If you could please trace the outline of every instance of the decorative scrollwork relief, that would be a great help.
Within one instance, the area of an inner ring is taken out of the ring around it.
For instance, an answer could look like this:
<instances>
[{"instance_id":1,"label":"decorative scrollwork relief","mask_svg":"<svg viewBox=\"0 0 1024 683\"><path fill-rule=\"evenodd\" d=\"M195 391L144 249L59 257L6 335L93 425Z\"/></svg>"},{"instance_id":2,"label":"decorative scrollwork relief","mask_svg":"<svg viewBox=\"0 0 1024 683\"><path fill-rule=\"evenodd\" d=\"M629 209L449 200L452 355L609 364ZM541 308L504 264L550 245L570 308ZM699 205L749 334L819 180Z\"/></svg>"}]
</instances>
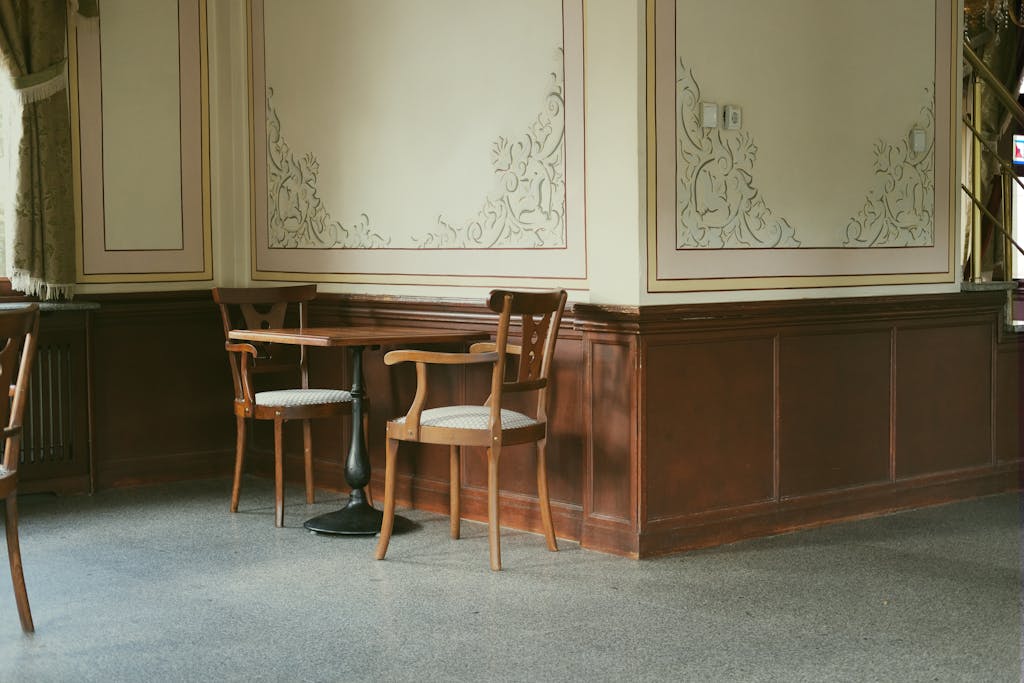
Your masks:
<instances>
[{"instance_id":1,"label":"decorative scrollwork relief","mask_svg":"<svg viewBox=\"0 0 1024 683\"><path fill-rule=\"evenodd\" d=\"M894 144L879 140L875 143L875 186L869 190L864 206L845 228L843 246L856 248L875 247L934 246L935 229L934 218L934 105L933 88L929 87L925 92L927 101L913 127L924 132L926 139L925 150L915 153L908 137Z\"/></svg>"},{"instance_id":2,"label":"decorative scrollwork relief","mask_svg":"<svg viewBox=\"0 0 1024 683\"><path fill-rule=\"evenodd\" d=\"M794 230L784 218L775 216L753 184L753 168L757 153L757 148L748 132L723 131L718 128L703 128L701 118L701 92L692 71L680 60L677 75L677 249L763 248L800 247Z\"/></svg>"},{"instance_id":3,"label":"decorative scrollwork relief","mask_svg":"<svg viewBox=\"0 0 1024 683\"><path fill-rule=\"evenodd\" d=\"M267 88L268 174L268 213L269 247L274 248L334 248L367 249L387 247L391 240L371 230L369 218L364 212L357 221L348 225L332 220L318 193L319 162L311 152L299 157L294 154L282 135L280 121L272 103L273 89Z\"/></svg>"},{"instance_id":4,"label":"decorative scrollwork relief","mask_svg":"<svg viewBox=\"0 0 1024 683\"><path fill-rule=\"evenodd\" d=\"M440 215L437 220L437 229L413 239L418 247L427 249L454 248L468 249L509 248L539 249L564 247L566 243L564 152L564 81L561 66L551 74L552 84L546 96L544 108L525 133L514 139L500 137L492 144L491 157L495 175L495 188L475 217L460 225ZM562 53L559 49L558 62L562 63Z\"/></svg>"}]
</instances>

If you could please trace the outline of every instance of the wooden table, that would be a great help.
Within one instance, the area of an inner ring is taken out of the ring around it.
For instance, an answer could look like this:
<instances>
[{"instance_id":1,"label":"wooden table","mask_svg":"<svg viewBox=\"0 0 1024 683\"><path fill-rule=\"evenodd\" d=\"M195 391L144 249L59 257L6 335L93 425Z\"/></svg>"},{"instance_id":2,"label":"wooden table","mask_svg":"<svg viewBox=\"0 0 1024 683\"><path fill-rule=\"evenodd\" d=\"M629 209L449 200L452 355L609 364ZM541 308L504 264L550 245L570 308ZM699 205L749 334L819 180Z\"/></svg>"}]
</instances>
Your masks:
<instances>
[{"instance_id":1,"label":"wooden table","mask_svg":"<svg viewBox=\"0 0 1024 683\"><path fill-rule=\"evenodd\" d=\"M483 332L464 332L448 329L381 326L354 326L350 327L315 327L284 329L233 330L228 334L231 340L325 347L349 347L352 351L352 438L345 468L345 479L351 490L348 502L342 509L321 515L306 521L303 526L315 532L348 535L371 535L379 532L383 513L367 503L364 489L370 483L370 465L363 432L364 401L366 394L363 382L362 355L365 347L404 346L438 343L465 343L488 339L490 334Z\"/></svg>"}]
</instances>

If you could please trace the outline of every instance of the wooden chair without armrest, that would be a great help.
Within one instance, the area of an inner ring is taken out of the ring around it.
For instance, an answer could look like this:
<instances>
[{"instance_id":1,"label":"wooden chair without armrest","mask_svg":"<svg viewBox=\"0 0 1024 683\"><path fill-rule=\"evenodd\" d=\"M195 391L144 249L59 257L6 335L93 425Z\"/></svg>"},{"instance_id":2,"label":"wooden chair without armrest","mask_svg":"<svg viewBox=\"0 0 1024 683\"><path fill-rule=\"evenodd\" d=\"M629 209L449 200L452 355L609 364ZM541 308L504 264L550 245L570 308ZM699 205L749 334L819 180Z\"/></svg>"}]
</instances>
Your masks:
<instances>
[{"instance_id":1,"label":"wooden chair without armrest","mask_svg":"<svg viewBox=\"0 0 1024 683\"><path fill-rule=\"evenodd\" d=\"M32 304L20 309L0 311L0 386L11 386L12 392L9 400L0 401L0 424L6 425L3 430L4 448L3 458L0 464L0 498L5 500L5 518L6 538L15 599L22 627L26 633L35 632L23 572L17 526L17 469L20 457L20 439L31 370L36 351L38 324L38 305Z\"/></svg>"},{"instance_id":2,"label":"wooden chair without armrest","mask_svg":"<svg viewBox=\"0 0 1024 683\"><path fill-rule=\"evenodd\" d=\"M230 510L237 513L246 443L246 419L273 420L274 430L275 526L283 527L283 450L282 441L283 423L290 420L302 420L306 500L309 504L315 501L310 419L347 416L352 414L352 398L348 391L333 389L314 389L309 387L308 368L305 347L237 342L226 338L232 329L268 329L285 327L285 319L290 307L298 306L298 327L307 327L307 303L316 297L316 285L296 286L260 288L213 288L212 295L221 312L235 393L234 408L237 428L235 468ZM298 373L302 388L262 391L256 391L254 376L284 372Z\"/></svg>"},{"instance_id":3,"label":"wooden chair without armrest","mask_svg":"<svg viewBox=\"0 0 1024 683\"><path fill-rule=\"evenodd\" d=\"M456 540L460 534L460 463L462 446L486 447L488 463L488 509L490 564L492 570L501 570L498 464L504 446L536 442L538 497L548 549L557 551L546 480L546 450L549 378L554 349L567 296L564 290L545 292L525 292L495 290L490 293L488 307L499 314L496 342L475 343L466 354L408 350L391 351L385 357L385 363L391 365L408 361L416 364L417 390L407 415L388 421L387 428L384 516L376 554L377 560L384 559L388 548L394 519L397 451L401 441L450 445L450 534ZM424 409L428 393L427 364L492 364L491 393L483 406L452 406ZM521 392L536 392L536 408L534 417L505 408L504 401L507 395ZM521 316L523 342L519 345L508 344L512 316ZM517 374L513 380L506 379L507 360L510 354L519 357Z\"/></svg>"}]
</instances>

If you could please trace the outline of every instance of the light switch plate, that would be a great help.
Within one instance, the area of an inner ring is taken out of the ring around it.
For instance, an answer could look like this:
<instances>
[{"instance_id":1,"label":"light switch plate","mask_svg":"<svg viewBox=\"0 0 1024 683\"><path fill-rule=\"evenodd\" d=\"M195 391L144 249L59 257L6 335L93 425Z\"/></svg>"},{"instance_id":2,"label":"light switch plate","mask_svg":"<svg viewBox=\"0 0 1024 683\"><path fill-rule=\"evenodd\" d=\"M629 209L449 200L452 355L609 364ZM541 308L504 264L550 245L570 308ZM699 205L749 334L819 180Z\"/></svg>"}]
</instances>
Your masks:
<instances>
[{"instance_id":1,"label":"light switch plate","mask_svg":"<svg viewBox=\"0 0 1024 683\"><path fill-rule=\"evenodd\" d=\"M715 103L711 103L705 102L701 104L702 112L702 128L717 128L718 126L719 106Z\"/></svg>"},{"instance_id":2,"label":"light switch plate","mask_svg":"<svg viewBox=\"0 0 1024 683\"><path fill-rule=\"evenodd\" d=\"M921 153L927 150L927 138L926 133L923 129L917 128L913 128L910 135L911 148L914 153Z\"/></svg>"}]
</instances>

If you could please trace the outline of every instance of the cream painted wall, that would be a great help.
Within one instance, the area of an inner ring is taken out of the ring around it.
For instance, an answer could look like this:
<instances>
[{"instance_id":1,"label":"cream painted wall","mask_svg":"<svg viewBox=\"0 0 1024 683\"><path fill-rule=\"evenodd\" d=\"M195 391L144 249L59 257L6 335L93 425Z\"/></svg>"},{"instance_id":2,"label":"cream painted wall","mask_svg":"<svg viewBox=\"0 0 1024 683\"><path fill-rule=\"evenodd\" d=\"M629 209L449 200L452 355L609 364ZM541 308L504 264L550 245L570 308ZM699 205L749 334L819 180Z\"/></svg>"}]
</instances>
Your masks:
<instances>
[{"instance_id":1,"label":"cream painted wall","mask_svg":"<svg viewBox=\"0 0 1024 683\"><path fill-rule=\"evenodd\" d=\"M590 301L634 306L640 303L645 280L646 240L644 225L645 179L644 170L643 65L643 0L587 0L585 7L585 44L587 152L587 212Z\"/></svg>"},{"instance_id":2,"label":"cream painted wall","mask_svg":"<svg viewBox=\"0 0 1024 683\"><path fill-rule=\"evenodd\" d=\"M536 0L508 3L498 0L435 0L428 4L399 0L329 0L305 3L303 13L281 0L253 0L251 7L253 110L266 108L266 116L253 119L255 278L306 278L342 282L406 282L418 285L497 283L534 286L564 279L580 283L586 275L583 186L582 0Z\"/></svg>"},{"instance_id":3,"label":"cream painted wall","mask_svg":"<svg viewBox=\"0 0 1024 683\"><path fill-rule=\"evenodd\" d=\"M247 180L248 146L246 94L245 31L245 0L216 0L209 3L207 12L209 45L211 202L211 218L213 237L213 279L141 282L95 283L80 283L75 287L78 294L180 290L207 290L213 285L248 285L248 185Z\"/></svg>"},{"instance_id":4,"label":"cream painted wall","mask_svg":"<svg viewBox=\"0 0 1024 683\"><path fill-rule=\"evenodd\" d=\"M863 208L867 193L876 187L876 142L901 145L916 124L931 138L935 124L922 116L922 109L933 109L935 74L935 2L931 0L780 0L770 3L751 3L744 0L678 0L676 38L678 60L691 69L706 101L743 106L743 128L757 148L752 180L769 207L791 225L801 248L843 246L848 222ZM730 131L722 137L733 143L742 133ZM921 226L925 236L931 226Z\"/></svg>"},{"instance_id":5,"label":"cream painted wall","mask_svg":"<svg viewBox=\"0 0 1024 683\"><path fill-rule=\"evenodd\" d=\"M649 274L649 289L668 292L937 283L954 283L950 229L953 220L950 165L952 92L953 8L947 0L908 0L849 3L839 0L784 0L751 8L733 0L650 0L652 87L656 93L649 122L656 140L657 213L649 253L657 258ZM700 102L739 105L744 110L742 130L700 126ZM909 149L909 134L914 127L922 131L926 147L918 153Z\"/></svg>"},{"instance_id":6,"label":"cream painted wall","mask_svg":"<svg viewBox=\"0 0 1024 683\"><path fill-rule=\"evenodd\" d=\"M157 282L210 281L212 277L212 248L209 240L208 179L206 0L147 0L143 3L116 1L104 3L103 18L69 23L69 98L72 121L74 196L76 212L76 271L80 283L153 281Z\"/></svg>"},{"instance_id":7,"label":"cream painted wall","mask_svg":"<svg viewBox=\"0 0 1024 683\"><path fill-rule=\"evenodd\" d=\"M244 286L249 284L249 174L249 154L247 82L245 0L218 0L211 5L209 14L211 115L211 190L216 284L227 286Z\"/></svg>"},{"instance_id":8,"label":"cream painted wall","mask_svg":"<svg viewBox=\"0 0 1024 683\"><path fill-rule=\"evenodd\" d=\"M105 240L108 250L182 249L181 171L179 155L180 136L177 6L164 0L105 0L100 45L101 55L147 54L149 60L109 59L104 62L101 76L103 97L103 153Z\"/></svg>"},{"instance_id":9,"label":"cream painted wall","mask_svg":"<svg viewBox=\"0 0 1024 683\"><path fill-rule=\"evenodd\" d=\"M571 291L572 300L627 305L784 298L852 296L949 291L958 285L920 285L694 293L649 293L646 286L647 202L645 143L647 119L645 111L645 0L585 0L586 131L587 255L589 279L584 288ZM211 154L214 250L214 284L267 285L272 281L253 282L250 271L248 133L246 33L245 0L217 0L209 6L211 117ZM486 294L487 286L456 287L403 284L320 283L321 291L477 299ZM135 291L210 287L210 282L132 283L81 286L79 291Z\"/></svg>"}]
</instances>

